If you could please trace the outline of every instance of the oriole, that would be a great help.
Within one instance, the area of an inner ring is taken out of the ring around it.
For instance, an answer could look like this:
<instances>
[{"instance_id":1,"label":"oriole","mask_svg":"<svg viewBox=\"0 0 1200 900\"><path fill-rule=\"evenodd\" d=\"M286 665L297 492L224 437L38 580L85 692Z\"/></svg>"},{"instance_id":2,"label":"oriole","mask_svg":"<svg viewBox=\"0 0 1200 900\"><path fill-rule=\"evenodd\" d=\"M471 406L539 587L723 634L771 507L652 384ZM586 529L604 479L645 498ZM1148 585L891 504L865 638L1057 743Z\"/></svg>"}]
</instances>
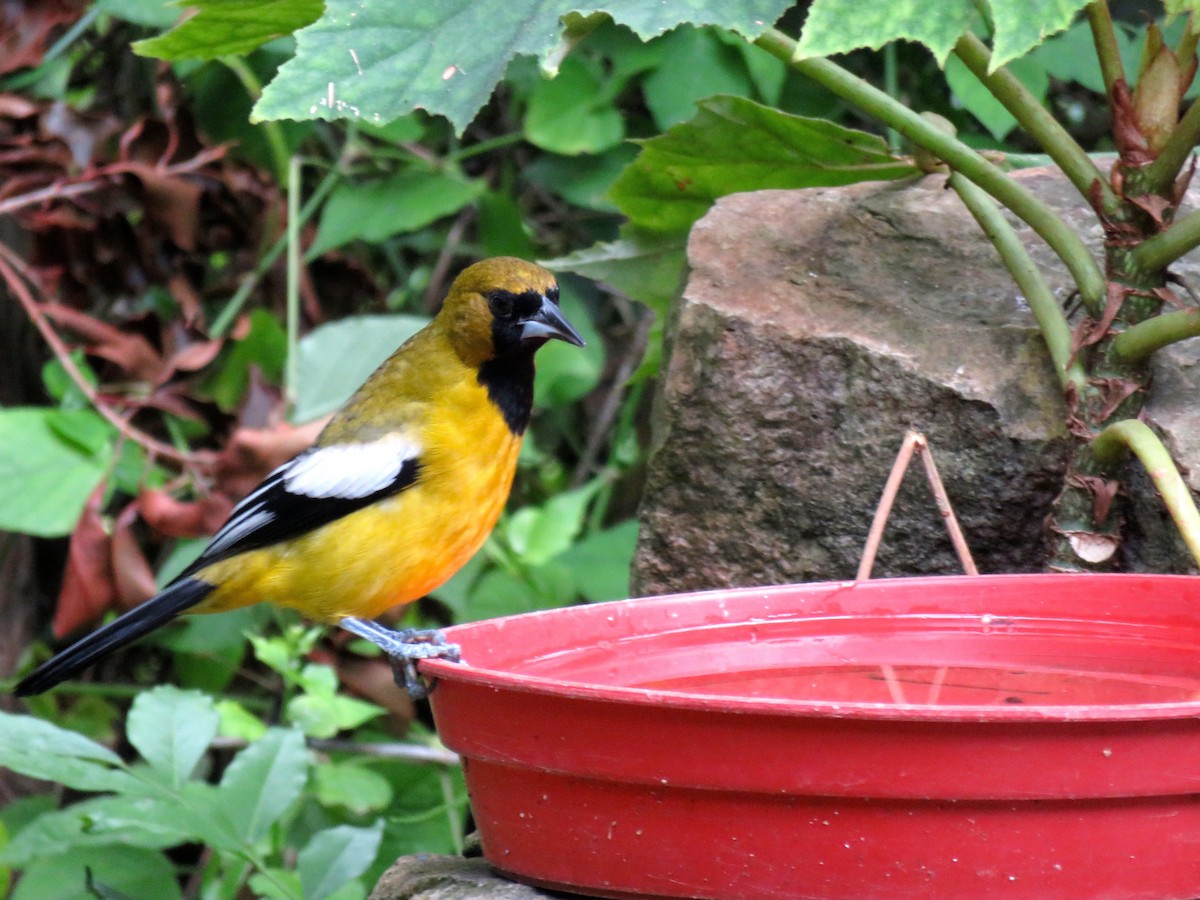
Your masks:
<instances>
[{"instance_id":1,"label":"oriole","mask_svg":"<svg viewBox=\"0 0 1200 900\"><path fill-rule=\"evenodd\" d=\"M383 647L412 692L421 694L414 659L458 654L434 632L395 632L370 620L389 608L416 600L442 584L478 550L495 524L510 492L520 445L531 415L535 352L551 338L582 346L583 340L558 309L557 283L548 271L516 258L498 257L474 264L457 276L437 316L382 364L323 429L314 445L275 470L238 504L203 553L163 591L59 653L17 684L17 696L39 693L184 612L221 612L264 601L295 609L310 619L334 623Z\"/></svg>"}]
</instances>

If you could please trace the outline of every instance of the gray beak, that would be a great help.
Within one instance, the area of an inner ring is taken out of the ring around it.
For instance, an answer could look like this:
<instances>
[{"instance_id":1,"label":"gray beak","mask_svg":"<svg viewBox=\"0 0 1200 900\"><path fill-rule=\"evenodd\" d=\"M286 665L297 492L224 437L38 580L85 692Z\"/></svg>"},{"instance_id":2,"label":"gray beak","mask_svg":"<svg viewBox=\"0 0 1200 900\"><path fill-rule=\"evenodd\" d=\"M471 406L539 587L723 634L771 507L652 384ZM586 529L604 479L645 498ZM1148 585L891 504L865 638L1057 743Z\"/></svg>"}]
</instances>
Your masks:
<instances>
[{"instance_id":1,"label":"gray beak","mask_svg":"<svg viewBox=\"0 0 1200 900\"><path fill-rule=\"evenodd\" d=\"M521 339L526 340L538 338L548 339L555 338L580 347L584 346L585 342L562 314L558 306L547 298L543 298L540 308L521 325Z\"/></svg>"}]
</instances>

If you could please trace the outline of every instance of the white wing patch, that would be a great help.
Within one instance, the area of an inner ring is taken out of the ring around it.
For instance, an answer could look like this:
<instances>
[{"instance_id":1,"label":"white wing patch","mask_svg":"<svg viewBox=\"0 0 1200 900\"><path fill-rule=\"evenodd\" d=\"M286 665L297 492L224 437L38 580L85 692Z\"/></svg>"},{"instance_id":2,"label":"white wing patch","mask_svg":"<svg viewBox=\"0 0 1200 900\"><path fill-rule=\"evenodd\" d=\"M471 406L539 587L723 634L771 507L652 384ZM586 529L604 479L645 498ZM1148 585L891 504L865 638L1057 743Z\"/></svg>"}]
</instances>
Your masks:
<instances>
[{"instance_id":1,"label":"white wing patch","mask_svg":"<svg viewBox=\"0 0 1200 900\"><path fill-rule=\"evenodd\" d=\"M416 457L420 451L417 444L406 436L397 435L370 443L336 445L316 449L298 457L281 473L285 488L291 493L316 498L354 499L367 496L385 488L397 478L405 462Z\"/></svg>"},{"instance_id":2,"label":"white wing patch","mask_svg":"<svg viewBox=\"0 0 1200 900\"><path fill-rule=\"evenodd\" d=\"M275 520L275 514L263 508L265 504L259 503L235 513L218 533L205 551L209 555L214 555L223 551L249 534Z\"/></svg>"},{"instance_id":3,"label":"white wing patch","mask_svg":"<svg viewBox=\"0 0 1200 900\"><path fill-rule=\"evenodd\" d=\"M415 441L401 435L395 435L379 441L318 448L306 451L273 471L260 486L238 503L227 522L219 531L201 558L209 558L223 553L274 522L280 513L279 495L271 492L282 490L291 495L315 499L352 500L366 497L389 486L400 474L405 463L418 455L419 448Z\"/></svg>"}]
</instances>

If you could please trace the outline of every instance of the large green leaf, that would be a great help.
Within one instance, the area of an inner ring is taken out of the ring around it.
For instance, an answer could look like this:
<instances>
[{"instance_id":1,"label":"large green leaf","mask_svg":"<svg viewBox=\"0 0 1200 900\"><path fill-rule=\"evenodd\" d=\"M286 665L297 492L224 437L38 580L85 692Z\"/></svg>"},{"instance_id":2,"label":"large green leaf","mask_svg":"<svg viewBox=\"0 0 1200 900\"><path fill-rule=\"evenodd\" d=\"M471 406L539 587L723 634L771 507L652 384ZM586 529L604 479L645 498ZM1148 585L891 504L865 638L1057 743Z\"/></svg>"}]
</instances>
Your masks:
<instances>
[{"instance_id":1,"label":"large green leaf","mask_svg":"<svg viewBox=\"0 0 1200 900\"><path fill-rule=\"evenodd\" d=\"M121 759L110 750L77 733L34 717L0 712L0 767L34 778L53 782L76 790L97 791L131 789L136 781L121 767Z\"/></svg>"},{"instance_id":2,"label":"large green leaf","mask_svg":"<svg viewBox=\"0 0 1200 900\"><path fill-rule=\"evenodd\" d=\"M877 49L895 40L903 39L925 44L943 66L959 37L972 25L976 15L975 0L946 0L933 4L909 0L893 0L865 3L860 0L814 0L795 52L798 58L832 55L866 47ZM994 27L992 68L999 67L1025 54L1051 35L1068 27L1076 13L1086 5L1087 0L988 0Z\"/></svg>"},{"instance_id":3,"label":"large green leaf","mask_svg":"<svg viewBox=\"0 0 1200 900\"><path fill-rule=\"evenodd\" d=\"M372 863L379 849L383 830L383 820L378 820L372 827L359 827L343 825L318 832L298 854L296 870L299 874L306 900L323 900L349 881L361 875Z\"/></svg>"},{"instance_id":4,"label":"large green leaf","mask_svg":"<svg viewBox=\"0 0 1200 900\"><path fill-rule=\"evenodd\" d=\"M292 417L295 422L306 422L339 408L379 365L405 341L429 322L425 317L406 315L368 315L351 317L317 327L298 343L298 393Z\"/></svg>"},{"instance_id":5,"label":"large green leaf","mask_svg":"<svg viewBox=\"0 0 1200 900\"><path fill-rule=\"evenodd\" d=\"M187 781L217 733L220 717L213 707L211 698L196 691L185 691L166 684L137 696L129 711L126 727L129 741L153 768L163 773L172 787L177 788Z\"/></svg>"},{"instance_id":6,"label":"large green leaf","mask_svg":"<svg viewBox=\"0 0 1200 900\"><path fill-rule=\"evenodd\" d=\"M102 895L88 882L133 898L154 898L158 900L172 900L182 896L175 869L160 851L130 846L106 846L93 848L73 848L69 853L35 859L25 870L10 900L94 900Z\"/></svg>"},{"instance_id":7,"label":"large green leaf","mask_svg":"<svg viewBox=\"0 0 1200 900\"><path fill-rule=\"evenodd\" d=\"M787 114L743 98L722 96L700 102L697 116L658 137L644 141L642 153L615 183L610 194L633 224L652 231L682 233L706 212L716 198L736 192L764 189L844 185L866 180L888 180L916 173L911 163L894 158L881 138L822 120Z\"/></svg>"},{"instance_id":8,"label":"large green leaf","mask_svg":"<svg viewBox=\"0 0 1200 900\"><path fill-rule=\"evenodd\" d=\"M269 40L287 35L315 21L322 12L323 0L188 0L186 5L196 10L194 14L163 35L133 43L133 48L138 54L174 60L195 58L212 59L227 55L244 55Z\"/></svg>"},{"instance_id":9,"label":"large green leaf","mask_svg":"<svg viewBox=\"0 0 1200 900\"><path fill-rule=\"evenodd\" d=\"M61 410L46 408L0 408L0 530L18 531L44 537L55 537L69 534L75 526L89 496L103 477L111 460L114 429L92 410Z\"/></svg>"},{"instance_id":10,"label":"large green leaf","mask_svg":"<svg viewBox=\"0 0 1200 900\"><path fill-rule=\"evenodd\" d=\"M218 793L225 813L246 843L254 843L263 838L271 827L300 795L308 776L309 755L301 733L297 730L276 728L239 753L223 774Z\"/></svg>"},{"instance_id":11,"label":"large green leaf","mask_svg":"<svg viewBox=\"0 0 1200 900\"><path fill-rule=\"evenodd\" d=\"M442 217L456 212L485 191L485 184L438 172L409 170L388 178L357 183L345 182L335 189L323 209L317 235L307 257L312 258L353 240L380 241L395 234L420 229Z\"/></svg>"},{"instance_id":12,"label":"large green leaf","mask_svg":"<svg viewBox=\"0 0 1200 900\"><path fill-rule=\"evenodd\" d=\"M990 0L994 24L993 47L991 66L992 70L1024 55L1050 36L1067 28L1071 23L1077 12L1087 5L1088 0Z\"/></svg>"},{"instance_id":13,"label":"large green leaf","mask_svg":"<svg viewBox=\"0 0 1200 900\"><path fill-rule=\"evenodd\" d=\"M360 118L368 122L387 122L419 107L447 117L461 133L488 98L513 56L532 55L546 62L560 54L561 18L569 13L593 11L571 0L442 0L437 4L396 2L392 0L328 0L322 18L296 33L297 52L265 89L255 109L256 119ZM642 0L620 0L604 5L602 10L646 40L685 22L719 25L752 38L766 30L791 4L785 0L691 0L687 4L647 3Z\"/></svg>"}]
</instances>

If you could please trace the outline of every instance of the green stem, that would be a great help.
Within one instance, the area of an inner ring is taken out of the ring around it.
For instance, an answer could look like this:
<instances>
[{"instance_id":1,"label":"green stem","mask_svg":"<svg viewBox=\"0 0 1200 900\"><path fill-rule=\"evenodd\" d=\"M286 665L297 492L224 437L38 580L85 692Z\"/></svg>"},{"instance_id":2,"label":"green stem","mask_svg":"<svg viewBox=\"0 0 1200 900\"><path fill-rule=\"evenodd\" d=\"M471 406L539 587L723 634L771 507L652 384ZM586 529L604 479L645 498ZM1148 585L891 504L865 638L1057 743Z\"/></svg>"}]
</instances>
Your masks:
<instances>
[{"instance_id":1,"label":"green stem","mask_svg":"<svg viewBox=\"0 0 1200 900\"><path fill-rule=\"evenodd\" d=\"M1114 26L1108 6L1108 0L1094 0L1086 8L1086 12L1092 32L1106 92L1110 97L1114 84L1125 77Z\"/></svg>"},{"instance_id":2,"label":"green stem","mask_svg":"<svg viewBox=\"0 0 1200 900\"><path fill-rule=\"evenodd\" d=\"M1102 463L1116 463L1127 449L1134 453L1146 469L1194 560L1200 566L1200 514L1190 493L1168 451L1151 428L1139 420L1127 419L1108 426L1093 440L1092 447L1096 458Z\"/></svg>"},{"instance_id":3,"label":"green stem","mask_svg":"<svg viewBox=\"0 0 1200 900\"><path fill-rule=\"evenodd\" d=\"M525 135L521 132L512 132L474 144L456 151L447 155L446 161L460 162L471 157L497 149L501 149L521 142Z\"/></svg>"},{"instance_id":4,"label":"green stem","mask_svg":"<svg viewBox=\"0 0 1200 900\"><path fill-rule=\"evenodd\" d=\"M991 55L985 43L968 31L956 44L955 53L992 95L1011 113L1018 123L1056 163L1090 205L1093 201L1094 191L1098 190L1101 209L1112 214L1121 203L1100 171L1083 149L1030 91L1004 67L989 72Z\"/></svg>"},{"instance_id":5,"label":"green stem","mask_svg":"<svg viewBox=\"0 0 1200 900\"><path fill-rule=\"evenodd\" d=\"M286 230L284 234L280 235L264 255L254 270L243 277L236 292L222 310L210 329L210 336L214 338L223 336L233 323L249 296L264 276L273 266L288 245L288 234ZM308 221L340 179L340 171L335 167L329 171L300 211L299 222L302 224Z\"/></svg>"},{"instance_id":6,"label":"green stem","mask_svg":"<svg viewBox=\"0 0 1200 900\"><path fill-rule=\"evenodd\" d=\"M1200 211L1194 211L1177 220L1168 228L1146 239L1129 251L1130 260L1138 271L1145 273L1162 270L1196 247L1200 245Z\"/></svg>"},{"instance_id":7,"label":"green stem","mask_svg":"<svg viewBox=\"0 0 1200 900\"><path fill-rule=\"evenodd\" d=\"M278 121L267 120L261 123L273 160L276 178L285 186L289 171L289 162L290 154L282 128ZM262 83L243 58L234 56L221 57L221 62L236 76L253 101L259 98L262 92Z\"/></svg>"},{"instance_id":8,"label":"green stem","mask_svg":"<svg viewBox=\"0 0 1200 900\"><path fill-rule=\"evenodd\" d=\"M994 246L1028 303L1045 341L1063 389L1073 386L1080 396L1086 387L1087 379L1082 364L1073 358L1070 327L1050 288L1024 246L992 198L976 185L956 172L950 174L950 184L962 200Z\"/></svg>"},{"instance_id":9,"label":"green stem","mask_svg":"<svg viewBox=\"0 0 1200 900\"><path fill-rule=\"evenodd\" d=\"M289 163L287 204L288 214L286 233L287 245L286 307L287 311L287 346L284 377L284 391L285 401L289 409L293 408L297 396L298 384L298 355L297 348L299 337L300 309L300 287L302 256L300 244L301 210L300 198L301 166L300 156L292 156Z\"/></svg>"},{"instance_id":10,"label":"green stem","mask_svg":"<svg viewBox=\"0 0 1200 900\"><path fill-rule=\"evenodd\" d=\"M899 85L897 51L897 46L895 42L890 42L883 47L884 77L884 88L887 95L899 101ZM894 154L898 153L901 148L900 136L893 127L887 129L887 139L889 150Z\"/></svg>"},{"instance_id":11,"label":"green stem","mask_svg":"<svg viewBox=\"0 0 1200 900\"><path fill-rule=\"evenodd\" d=\"M1200 336L1200 308L1191 307L1157 315L1131 326L1113 340L1113 349L1123 360L1133 363L1143 361L1156 351L1172 343Z\"/></svg>"},{"instance_id":12,"label":"green stem","mask_svg":"<svg viewBox=\"0 0 1200 900\"><path fill-rule=\"evenodd\" d=\"M1148 191L1152 193L1161 193L1166 191L1188 161L1195 147L1200 140L1200 100L1193 100L1185 114L1169 137L1156 159L1144 171L1144 182Z\"/></svg>"},{"instance_id":13,"label":"green stem","mask_svg":"<svg viewBox=\"0 0 1200 900\"><path fill-rule=\"evenodd\" d=\"M896 130L913 143L928 150L992 195L1043 238L1064 262L1072 276L1089 313L1097 317L1102 314L1106 293L1103 273L1083 242L1060 217L1025 188L979 154L882 92L828 60L821 58L793 59L796 42L776 29L768 29L755 41L756 45L789 63L795 70L821 84L865 113Z\"/></svg>"}]
</instances>

